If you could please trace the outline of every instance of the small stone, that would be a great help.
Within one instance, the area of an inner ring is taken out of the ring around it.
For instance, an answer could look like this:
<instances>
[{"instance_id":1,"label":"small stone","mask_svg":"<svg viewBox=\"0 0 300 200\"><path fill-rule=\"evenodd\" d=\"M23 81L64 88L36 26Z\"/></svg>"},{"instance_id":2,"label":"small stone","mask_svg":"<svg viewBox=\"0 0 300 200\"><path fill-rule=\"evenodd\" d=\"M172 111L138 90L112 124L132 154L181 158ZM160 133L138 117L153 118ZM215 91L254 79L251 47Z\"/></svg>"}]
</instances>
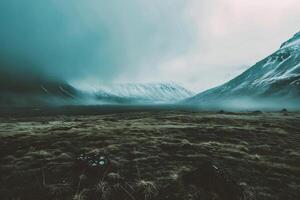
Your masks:
<instances>
[{"instance_id":1,"label":"small stone","mask_svg":"<svg viewBox=\"0 0 300 200\"><path fill-rule=\"evenodd\" d=\"M122 177L117 173L112 172L107 175L107 179L110 181L115 181L122 180Z\"/></svg>"},{"instance_id":2,"label":"small stone","mask_svg":"<svg viewBox=\"0 0 300 200\"><path fill-rule=\"evenodd\" d=\"M72 158L69 154L65 153L61 153L57 158L59 160L64 160L65 161L73 159Z\"/></svg>"}]
</instances>

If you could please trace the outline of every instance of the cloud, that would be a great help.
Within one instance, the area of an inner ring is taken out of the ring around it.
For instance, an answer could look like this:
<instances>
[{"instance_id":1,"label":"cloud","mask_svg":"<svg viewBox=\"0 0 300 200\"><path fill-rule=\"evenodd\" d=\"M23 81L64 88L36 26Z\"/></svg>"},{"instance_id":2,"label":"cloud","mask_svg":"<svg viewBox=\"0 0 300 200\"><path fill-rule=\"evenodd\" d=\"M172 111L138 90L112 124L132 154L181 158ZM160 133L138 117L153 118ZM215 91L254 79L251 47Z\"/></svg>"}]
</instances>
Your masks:
<instances>
[{"instance_id":1,"label":"cloud","mask_svg":"<svg viewBox=\"0 0 300 200\"><path fill-rule=\"evenodd\" d=\"M45 0L41 1L31 0L24 1L14 0L1 0L0 5L0 19L1 29L0 36L1 68L8 67L7 63L13 62L16 69L25 68L31 71L39 71L48 76L69 80L86 79L96 79L102 82L110 82L117 78L124 73L134 73L140 70L146 64L156 64L161 60L176 56L188 50L192 44L190 40L193 33L192 28L184 14L186 4L180 0L151 1L143 0L116 0L112 1L98 0L75 1L71 0Z\"/></svg>"},{"instance_id":2,"label":"cloud","mask_svg":"<svg viewBox=\"0 0 300 200\"><path fill-rule=\"evenodd\" d=\"M277 0L200 0L202 1L193 0L188 2L188 11L190 18L196 28L197 39L194 40L196 48L192 51L161 63L159 72L154 75L149 72L148 77L150 81L154 78L166 80L175 80L196 91L202 91L209 88L223 83L231 78L242 70L249 67L278 49L281 43L293 36L296 32L300 31L300 5L297 0L289 0L285 1Z\"/></svg>"},{"instance_id":3,"label":"cloud","mask_svg":"<svg viewBox=\"0 0 300 200\"><path fill-rule=\"evenodd\" d=\"M233 77L237 73L278 49L281 43L289 38L300 29L300 5L297 0L200 0L151 0L116 0L112 1L100 0L63 0L45 0L41 1L31 0L24 1L14 0L0 0L0 7L0 64L0 68L21 69L30 73L37 72L49 77L60 78L68 81L97 83L128 82L176 81L196 91L204 90L222 83Z\"/></svg>"}]
</instances>

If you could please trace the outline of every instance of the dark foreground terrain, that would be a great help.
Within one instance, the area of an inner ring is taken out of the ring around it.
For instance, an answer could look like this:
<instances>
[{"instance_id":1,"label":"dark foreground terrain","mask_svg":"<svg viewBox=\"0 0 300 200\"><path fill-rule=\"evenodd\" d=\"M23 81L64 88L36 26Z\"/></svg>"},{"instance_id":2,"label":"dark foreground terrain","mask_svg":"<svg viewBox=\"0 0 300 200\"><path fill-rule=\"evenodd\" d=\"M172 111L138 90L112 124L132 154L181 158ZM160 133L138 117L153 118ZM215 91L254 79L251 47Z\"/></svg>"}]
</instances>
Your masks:
<instances>
[{"instance_id":1,"label":"dark foreground terrain","mask_svg":"<svg viewBox=\"0 0 300 200\"><path fill-rule=\"evenodd\" d=\"M23 116L1 116L0 121L0 199L26 199L30 200L39 199L71 199L78 200L85 199L148 200L152 199L187 200L197 199L206 200L224 200L247 199L272 200L276 199L295 200L300 197L300 113L277 112L269 113L256 112L246 113L213 113L161 110L137 110L129 112L107 112L97 115L83 115Z\"/></svg>"}]
</instances>

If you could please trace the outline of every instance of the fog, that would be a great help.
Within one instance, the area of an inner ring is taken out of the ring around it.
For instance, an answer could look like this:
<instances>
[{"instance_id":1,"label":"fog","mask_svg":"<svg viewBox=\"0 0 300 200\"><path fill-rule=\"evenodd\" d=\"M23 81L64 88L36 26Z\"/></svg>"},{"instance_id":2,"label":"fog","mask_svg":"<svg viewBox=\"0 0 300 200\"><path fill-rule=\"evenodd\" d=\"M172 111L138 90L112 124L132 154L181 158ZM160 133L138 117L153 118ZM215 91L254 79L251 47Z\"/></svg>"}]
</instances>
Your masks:
<instances>
[{"instance_id":1,"label":"fog","mask_svg":"<svg viewBox=\"0 0 300 200\"><path fill-rule=\"evenodd\" d=\"M37 72L52 77L69 81L93 79L103 83L112 82L120 76L123 72L136 74L147 62L147 67L160 61L177 55L186 51L192 45L191 41L193 33L191 25L185 17L185 3L179 0L175 1L168 0L162 2L157 0L149 2L144 0L117 0L110 2L102 0L73 1L69 0L46 0L42 1L30 0L25 1L13 0L1 0L0 5L0 22L1 26L0 37L0 68L12 71L19 71L23 69L27 72L24 76Z\"/></svg>"},{"instance_id":2,"label":"fog","mask_svg":"<svg viewBox=\"0 0 300 200\"><path fill-rule=\"evenodd\" d=\"M64 85L68 83L77 88L91 85L100 88L104 85L119 83L152 82L175 82L197 93L226 82L244 71L255 63L278 49L281 43L289 39L292 35L300 30L300 4L295 0L280 1L276 0L255 0L251 1L241 0L205 0L201 1L169 0L162 1L156 0L116 0L112 1L98 0L75 1L69 0L45 0L41 1L31 0L24 1L16 0L0 0L0 83L1 95L5 97L4 92L29 92L40 91L43 85Z\"/></svg>"}]
</instances>

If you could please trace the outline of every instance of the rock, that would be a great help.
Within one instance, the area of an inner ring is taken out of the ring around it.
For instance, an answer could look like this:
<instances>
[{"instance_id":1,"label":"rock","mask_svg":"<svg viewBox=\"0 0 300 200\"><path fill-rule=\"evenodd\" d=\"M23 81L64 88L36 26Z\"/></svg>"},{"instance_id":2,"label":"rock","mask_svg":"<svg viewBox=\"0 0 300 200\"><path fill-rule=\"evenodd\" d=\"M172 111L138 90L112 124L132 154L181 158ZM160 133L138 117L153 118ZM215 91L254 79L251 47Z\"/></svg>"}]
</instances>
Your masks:
<instances>
[{"instance_id":1,"label":"rock","mask_svg":"<svg viewBox=\"0 0 300 200\"><path fill-rule=\"evenodd\" d=\"M252 114L258 115L262 114L262 111L258 110L254 111L253 110Z\"/></svg>"},{"instance_id":2,"label":"rock","mask_svg":"<svg viewBox=\"0 0 300 200\"><path fill-rule=\"evenodd\" d=\"M94 154L82 154L78 156L75 161L74 164L75 171L76 171L79 173L85 172L88 176L93 177L97 177L102 176L107 172L111 165L110 166L110 161L108 157L109 156L104 155Z\"/></svg>"},{"instance_id":3,"label":"rock","mask_svg":"<svg viewBox=\"0 0 300 200\"><path fill-rule=\"evenodd\" d=\"M221 110L217 113L220 114L225 114L225 111L223 110Z\"/></svg>"},{"instance_id":4,"label":"rock","mask_svg":"<svg viewBox=\"0 0 300 200\"><path fill-rule=\"evenodd\" d=\"M124 178L122 177L117 173L112 172L106 175L108 176L106 177L109 183L110 182L119 182L124 180Z\"/></svg>"},{"instance_id":5,"label":"rock","mask_svg":"<svg viewBox=\"0 0 300 200\"><path fill-rule=\"evenodd\" d=\"M58 157L57 155L57 159L63 161L68 161L72 159L72 158L69 154L65 153L61 153Z\"/></svg>"}]
</instances>

